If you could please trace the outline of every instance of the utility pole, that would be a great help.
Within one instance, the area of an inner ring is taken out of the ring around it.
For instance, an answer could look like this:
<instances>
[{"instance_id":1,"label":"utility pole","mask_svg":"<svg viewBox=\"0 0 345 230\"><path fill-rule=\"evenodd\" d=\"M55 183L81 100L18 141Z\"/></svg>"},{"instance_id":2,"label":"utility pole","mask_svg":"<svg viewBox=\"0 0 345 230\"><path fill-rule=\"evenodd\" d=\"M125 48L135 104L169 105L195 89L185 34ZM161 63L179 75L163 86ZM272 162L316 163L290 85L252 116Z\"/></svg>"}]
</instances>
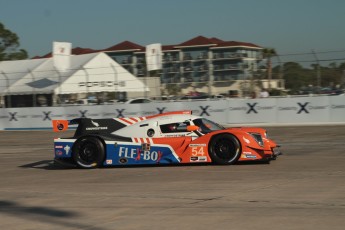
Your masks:
<instances>
[{"instance_id":1,"label":"utility pole","mask_svg":"<svg viewBox=\"0 0 345 230\"><path fill-rule=\"evenodd\" d=\"M317 86L320 90L321 86L321 78L320 67L320 63L318 58L314 50L312 50L312 54L313 54L317 64L316 70L317 74Z\"/></svg>"},{"instance_id":2,"label":"utility pole","mask_svg":"<svg viewBox=\"0 0 345 230\"><path fill-rule=\"evenodd\" d=\"M271 90L271 86L272 72L272 66L271 57L268 57L267 65L268 77L268 87L269 91Z\"/></svg>"},{"instance_id":3,"label":"utility pole","mask_svg":"<svg viewBox=\"0 0 345 230\"><path fill-rule=\"evenodd\" d=\"M284 86L283 82L284 68L284 67L281 60L279 55L275 56L277 57L279 64L279 77L280 83L279 87L283 88L283 84Z\"/></svg>"},{"instance_id":4,"label":"utility pole","mask_svg":"<svg viewBox=\"0 0 345 230\"><path fill-rule=\"evenodd\" d=\"M277 57L279 65L279 78L280 80L283 79L284 73L284 67L279 55L277 53Z\"/></svg>"}]
</instances>

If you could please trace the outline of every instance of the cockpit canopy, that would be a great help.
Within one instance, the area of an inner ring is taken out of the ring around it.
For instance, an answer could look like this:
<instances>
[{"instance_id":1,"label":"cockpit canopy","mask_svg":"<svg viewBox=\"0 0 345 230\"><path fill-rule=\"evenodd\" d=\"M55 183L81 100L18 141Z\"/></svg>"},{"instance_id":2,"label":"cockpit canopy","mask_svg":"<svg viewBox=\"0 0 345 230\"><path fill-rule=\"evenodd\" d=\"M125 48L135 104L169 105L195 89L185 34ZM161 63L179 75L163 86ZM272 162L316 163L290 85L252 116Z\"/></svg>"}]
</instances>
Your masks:
<instances>
[{"instance_id":1,"label":"cockpit canopy","mask_svg":"<svg viewBox=\"0 0 345 230\"><path fill-rule=\"evenodd\" d=\"M225 129L224 127L216 123L205 118L198 118L193 120L194 125L198 126L201 133L206 134L211 132Z\"/></svg>"},{"instance_id":2,"label":"cockpit canopy","mask_svg":"<svg viewBox=\"0 0 345 230\"><path fill-rule=\"evenodd\" d=\"M183 115L165 116L154 118L148 119L137 123L123 128L112 133L119 136L134 137L168 137L191 136L196 136L193 131L198 130L200 133L205 134L215 131L225 129L221 125L202 117L195 116L188 114L190 115Z\"/></svg>"}]
</instances>

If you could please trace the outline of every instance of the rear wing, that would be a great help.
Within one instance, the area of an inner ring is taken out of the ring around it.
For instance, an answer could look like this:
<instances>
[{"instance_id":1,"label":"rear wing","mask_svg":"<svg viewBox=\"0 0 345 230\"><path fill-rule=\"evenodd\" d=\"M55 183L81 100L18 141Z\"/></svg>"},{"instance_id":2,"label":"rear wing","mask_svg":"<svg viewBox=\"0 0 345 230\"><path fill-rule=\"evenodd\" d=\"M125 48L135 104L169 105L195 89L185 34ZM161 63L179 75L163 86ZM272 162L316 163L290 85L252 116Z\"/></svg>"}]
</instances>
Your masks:
<instances>
[{"instance_id":1,"label":"rear wing","mask_svg":"<svg viewBox=\"0 0 345 230\"><path fill-rule=\"evenodd\" d=\"M126 127L126 125L122 123L115 119L100 119L80 118L76 118L78 119L68 120L54 120L52 121L53 129L54 132L62 132L68 130L69 126L73 125L77 125L76 131L75 132L74 137L91 134L105 135L113 132L122 128Z\"/></svg>"},{"instance_id":2,"label":"rear wing","mask_svg":"<svg viewBox=\"0 0 345 230\"><path fill-rule=\"evenodd\" d=\"M68 126L69 122L68 120L52 120L53 131L56 132L62 132L68 130Z\"/></svg>"},{"instance_id":3,"label":"rear wing","mask_svg":"<svg viewBox=\"0 0 345 230\"><path fill-rule=\"evenodd\" d=\"M52 120L52 125L54 133L55 132L63 132L67 130L68 130L71 125L79 125L81 122L82 118L77 118L79 119L67 120ZM75 129L74 127L73 129Z\"/></svg>"}]
</instances>

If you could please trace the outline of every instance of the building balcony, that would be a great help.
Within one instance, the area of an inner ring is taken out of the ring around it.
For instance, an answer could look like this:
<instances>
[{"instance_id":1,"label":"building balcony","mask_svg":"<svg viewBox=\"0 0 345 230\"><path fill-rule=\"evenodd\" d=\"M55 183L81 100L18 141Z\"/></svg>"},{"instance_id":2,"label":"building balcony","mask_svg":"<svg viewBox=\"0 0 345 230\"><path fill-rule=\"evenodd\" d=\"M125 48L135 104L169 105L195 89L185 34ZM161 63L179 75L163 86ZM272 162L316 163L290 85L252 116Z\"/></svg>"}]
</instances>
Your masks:
<instances>
[{"instance_id":1,"label":"building balcony","mask_svg":"<svg viewBox=\"0 0 345 230\"><path fill-rule=\"evenodd\" d=\"M193 63L199 64L204 63L206 64L207 63L207 59L196 59L198 60L194 60Z\"/></svg>"},{"instance_id":2,"label":"building balcony","mask_svg":"<svg viewBox=\"0 0 345 230\"><path fill-rule=\"evenodd\" d=\"M213 82L213 86L218 87L228 87L235 83L235 81L233 80L222 80L220 81L215 81Z\"/></svg>"},{"instance_id":3,"label":"building balcony","mask_svg":"<svg viewBox=\"0 0 345 230\"><path fill-rule=\"evenodd\" d=\"M195 66L194 68L196 72L207 72L208 70L208 66L206 65L203 65L199 66Z\"/></svg>"},{"instance_id":4,"label":"building balcony","mask_svg":"<svg viewBox=\"0 0 345 230\"><path fill-rule=\"evenodd\" d=\"M242 65L232 64L228 64L226 65L214 65L214 72L225 71L239 71L243 70L243 66Z\"/></svg>"},{"instance_id":5,"label":"building balcony","mask_svg":"<svg viewBox=\"0 0 345 230\"><path fill-rule=\"evenodd\" d=\"M183 57L183 61L188 61L193 60L192 56L188 53L185 53Z\"/></svg>"},{"instance_id":6,"label":"building balcony","mask_svg":"<svg viewBox=\"0 0 345 230\"><path fill-rule=\"evenodd\" d=\"M215 53L213 56L213 60L215 61L220 60L218 61L226 60L241 59L246 58L249 56L245 53Z\"/></svg>"},{"instance_id":7,"label":"building balcony","mask_svg":"<svg viewBox=\"0 0 345 230\"><path fill-rule=\"evenodd\" d=\"M179 73L179 68L173 67L169 67L171 68L165 68L167 74L168 73Z\"/></svg>"},{"instance_id":8,"label":"building balcony","mask_svg":"<svg viewBox=\"0 0 345 230\"><path fill-rule=\"evenodd\" d=\"M163 57L162 62L165 63L174 63L179 62L179 61L178 57L173 57L169 56L171 57Z\"/></svg>"},{"instance_id":9,"label":"building balcony","mask_svg":"<svg viewBox=\"0 0 345 230\"><path fill-rule=\"evenodd\" d=\"M208 58L208 56L206 52L202 52L201 54L200 52L196 59L197 60L207 60Z\"/></svg>"},{"instance_id":10,"label":"building balcony","mask_svg":"<svg viewBox=\"0 0 345 230\"><path fill-rule=\"evenodd\" d=\"M194 82L193 78L190 76L186 76L184 80L184 82L189 83Z\"/></svg>"},{"instance_id":11,"label":"building balcony","mask_svg":"<svg viewBox=\"0 0 345 230\"><path fill-rule=\"evenodd\" d=\"M137 75L138 76L143 76L147 73L143 70L138 70Z\"/></svg>"},{"instance_id":12,"label":"building balcony","mask_svg":"<svg viewBox=\"0 0 345 230\"><path fill-rule=\"evenodd\" d=\"M193 68L190 66L185 66L183 69L184 72L194 72Z\"/></svg>"}]
</instances>

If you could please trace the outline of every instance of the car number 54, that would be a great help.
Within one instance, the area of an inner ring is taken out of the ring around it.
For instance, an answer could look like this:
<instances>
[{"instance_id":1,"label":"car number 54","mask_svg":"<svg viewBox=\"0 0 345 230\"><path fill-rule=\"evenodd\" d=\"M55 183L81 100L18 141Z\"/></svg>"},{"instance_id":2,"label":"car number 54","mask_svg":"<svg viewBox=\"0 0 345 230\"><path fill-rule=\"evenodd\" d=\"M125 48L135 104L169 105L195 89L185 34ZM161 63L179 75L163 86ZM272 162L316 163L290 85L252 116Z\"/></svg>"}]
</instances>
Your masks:
<instances>
[{"instance_id":1,"label":"car number 54","mask_svg":"<svg viewBox=\"0 0 345 230\"><path fill-rule=\"evenodd\" d=\"M192 156L203 156L205 155L204 148L205 147L192 147Z\"/></svg>"}]
</instances>

